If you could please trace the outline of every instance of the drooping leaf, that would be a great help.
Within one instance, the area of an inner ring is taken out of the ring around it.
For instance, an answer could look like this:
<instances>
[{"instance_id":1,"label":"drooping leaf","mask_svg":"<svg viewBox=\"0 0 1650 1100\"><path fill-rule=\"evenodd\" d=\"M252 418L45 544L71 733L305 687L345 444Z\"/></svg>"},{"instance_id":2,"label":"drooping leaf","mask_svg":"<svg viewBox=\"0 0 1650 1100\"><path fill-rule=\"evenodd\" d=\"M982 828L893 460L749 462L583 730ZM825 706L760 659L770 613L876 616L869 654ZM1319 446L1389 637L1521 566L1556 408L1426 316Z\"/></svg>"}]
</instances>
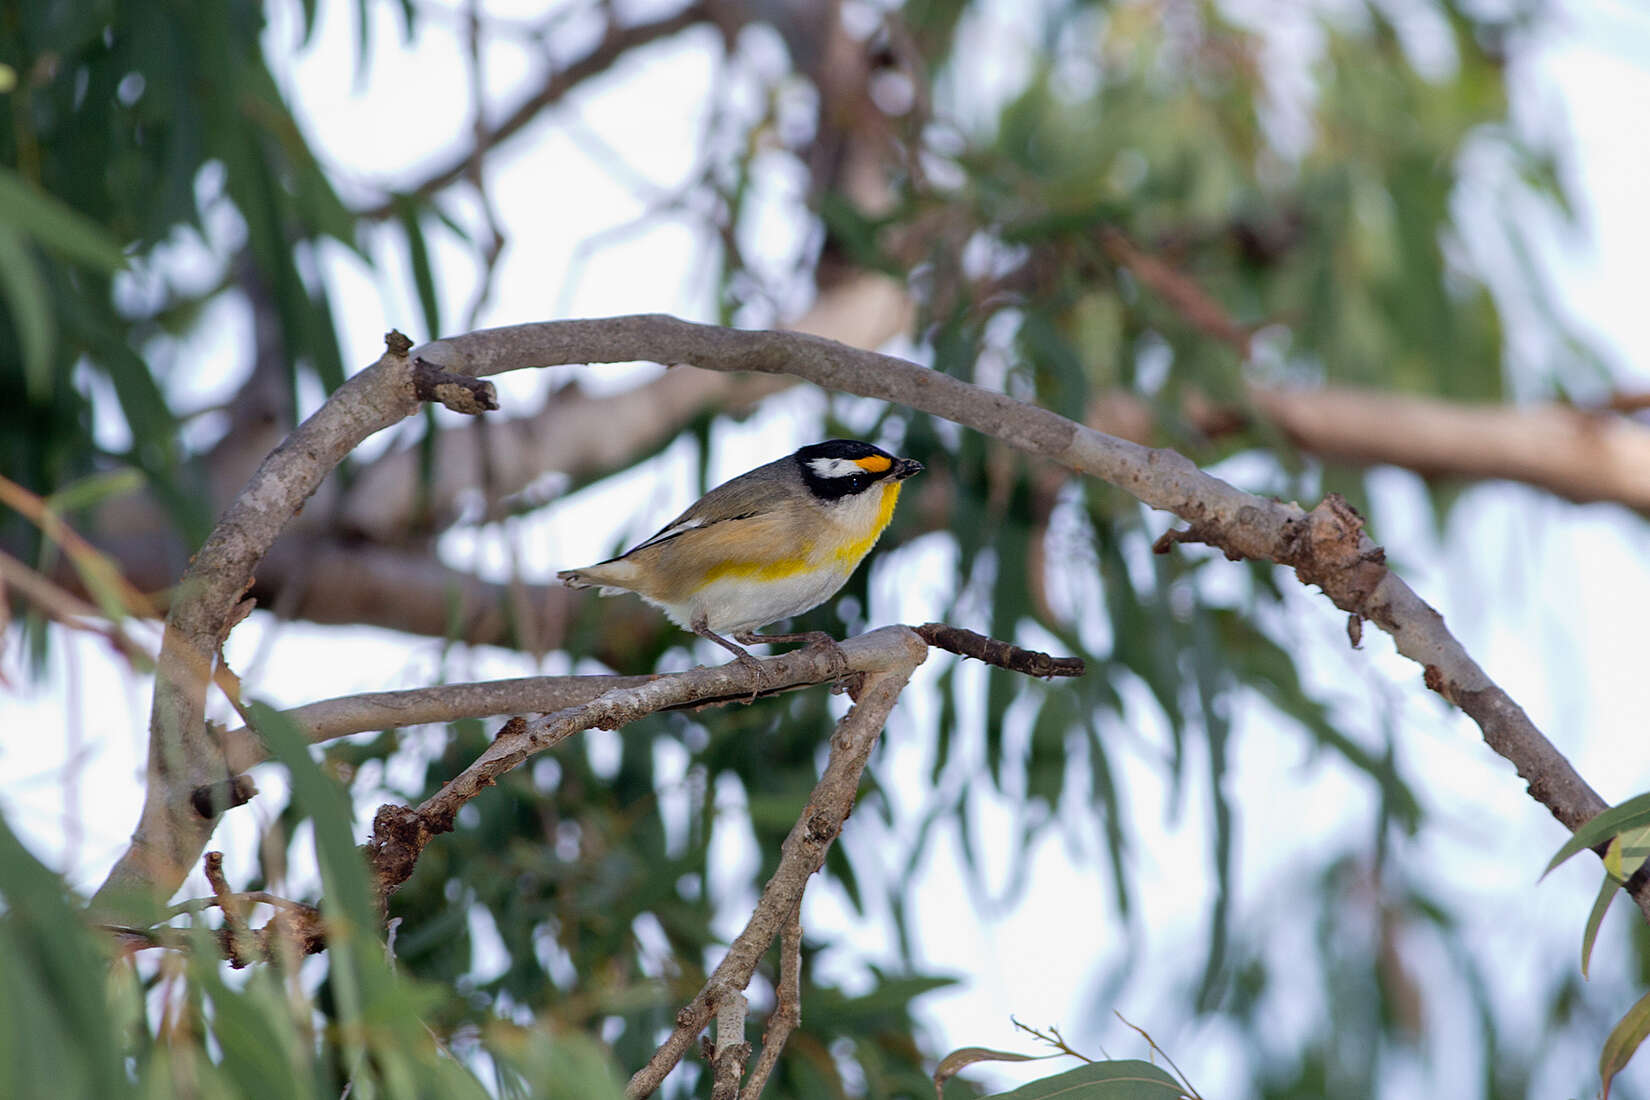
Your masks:
<instances>
[{"instance_id":1,"label":"drooping leaf","mask_svg":"<svg viewBox=\"0 0 1650 1100\"><path fill-rule=\"evenodd\" d=\"M109 274L124 268L126 260L119 243L104 228L60 200L27 184L10 168L0 167L0 224L31 237L41 246L73 262Z\"/></svg>"},{"instance_id":2,"label":"drooping leaf","mask_svg":"<svg viewBox=\"0 0 1650 1100\"><path fill-rule=\"evenodd\" d=\"M21 232L8 225L0 225L0 297L9 316L20 354L27 397L36 400L42 399L48 391L57 333L51 305L38 268L25 243Z\"/></svg>"},{"instance_id":3,"label":"drooping leaf","mask_svg":"<svg viewBox=\"0 0 1650 1100\"><path fill-rule=\"evenodd\" d=\"M1645 994L1617 1023L1605 1041L1600 1055L1599 1066L1604 1098L1608 1100L1613 1080L1629 1062L1650 1031L1650 994Z\"/></svg>"},{"instance_id":4,"label":"drooping leaf","mask_svg":"<svg viewBox=\"0 0 1650 1100\"><path fill-rule=\"evenodd\" d=\"M1121 1060L1090 1063L1058 1075L1031 1082L1009 1092L994 1094L988 1100L1172 1100L1187 1095L1179 1082L1164 1070L1147 1062L1136 1060Z\"/></svg>"},{"instance_id":5,"label":"drooping leaf","mask_svg":"<svg viewBox=\"0 0 1650 1100\"><path fill-rule=\"evenodd\" d=\"M1584 978L1589 976L1590 957L1603 919L1613 901L1620 893L1620 882L1608 872L1603 879L1585 925L1581 955L1581 973Z\"/></svg>"},{"instance_id":6,"label":"drooping leaf","mask_svg":"<svg viewBox=\"0 0 1650 1100\"><path fill-rule=\"evenodd\" d=\"M1061 1056L1060 1052L1040 1055L1029 1055L980 1047L963 1047L952 1051L939 1060L932 1075L937 1097L943 1098L944 1083L966 1067L983 1061L1022 1062L1047 1059Z\"/></svg>"},{"instance_id":7,"label":"drooping leaf","mask_svg":"<svg viewBox=\"0 0 1650 1100\"><path fill-rule=\"evenodd\" d=\"M1650 792L1629 799L1600 813L1577 829L1552 857L1543 873L1543 877L1581 851L1592 848L1628 830L1650 824Z\"/></svg>"},{"instance_id":8,"label":"drooping leaf","mask_svg":"<svg viewBox=\"0 0 1650 1100\"><path fill-rule=\"evenodd\" d=\"M396 205L397 213L406 238L409 262L428 337L434 339L444 331L441 326L438 297L427 245L421 224L420 212L410 199L397 197Z\"/></svg>"}]
</instances>

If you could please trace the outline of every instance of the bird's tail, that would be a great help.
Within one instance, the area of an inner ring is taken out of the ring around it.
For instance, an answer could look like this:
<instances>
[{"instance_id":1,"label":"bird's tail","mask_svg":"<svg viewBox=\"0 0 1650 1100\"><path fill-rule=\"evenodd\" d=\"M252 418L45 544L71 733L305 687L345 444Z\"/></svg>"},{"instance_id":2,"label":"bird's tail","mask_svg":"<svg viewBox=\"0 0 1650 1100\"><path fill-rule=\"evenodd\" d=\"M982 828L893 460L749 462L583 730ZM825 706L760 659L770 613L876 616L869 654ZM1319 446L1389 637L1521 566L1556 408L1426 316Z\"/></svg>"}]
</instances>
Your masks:
<instances>
[{"instance_id":1,"label":"bird's tail","mask_svg":"<svg viewBox=\"0 0 1650 1100\"><path fill-rule=\"evenodd\" d=\"M631 590L629 586L634 580L634 566L620 558L588 567L558 572L557 577L565 586L575 589L600 588L600 595L610 595Z\"/></svg>"}]
</instances>

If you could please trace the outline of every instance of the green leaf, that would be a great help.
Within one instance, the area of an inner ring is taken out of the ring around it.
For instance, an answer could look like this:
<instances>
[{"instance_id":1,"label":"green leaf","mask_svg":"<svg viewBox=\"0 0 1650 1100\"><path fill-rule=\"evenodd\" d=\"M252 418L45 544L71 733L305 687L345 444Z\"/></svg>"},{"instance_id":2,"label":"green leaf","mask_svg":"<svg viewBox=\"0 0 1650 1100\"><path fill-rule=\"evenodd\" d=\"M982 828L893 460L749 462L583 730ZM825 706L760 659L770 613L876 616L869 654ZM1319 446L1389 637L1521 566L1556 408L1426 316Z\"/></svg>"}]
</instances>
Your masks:
<instances>
[{"instance_id":1,"label":"green leaf","mask_svg":"<svg viewBox=\"0 0 1650 1100\"><path fill-rule=\"evenodd\" d=\"M331 301L323 283L320 293L311 300L311 318L307 326L307 348L318 378L329 395L343 385L346 375L338 339L338 329L332 312Z\"/></svg>"},{"instance_id":2,"label":"green leaf","mask_svg":"<svg viewBox=\"0 0 1650 1100\"><path fill-rule=\"evenodd\" d=\"M14 171L0 167L0 223L6 223L31 236L42 246L71 261L111 274L125 267L126 261L119 244L103 227L60 200L29 185Z\"/></svg>"},{"instance_id":3,"label":"green leaf","mask_svg":"<svg viewBox=\"0 0 1650 1100\"><path fill-rule=\"evenodd\" d=\"M268 968L255 971L243 990L230 990L221 979L215 954L201 954L193 975L209 994L212 1008L210 1022L212 1036L222 1050L221 1068L235 1083L238 1094L248 1100L303 1100L320 1092L313 1081L304 1081L292 1071L304 1062L304 1051L290 1010Z\"/></svg>"},{"instance_id":4,"label":"green leaf","mask_svg":"<svg viewBox=\"0 0 1650 1100\"><path fill-rule=\"evenodd\" d=\"M398 196L394 205L406 236L411 271L422 311L428 339L438 338L442 331L439 314L439 301L426 239L422 229L419 210L410 198Z\"/></svg>"},{"instance_id":5,"label":"green leaf","mask_svg":"<svg viewBox=\"0 0 1650 1100\"><path fill-rule=\"evenodd\" d=\"M0 1029L0 1094L20 1100L65 1096L122 1096L128 1094L104 978L109 962L87 930L80 911L67 894L60 880L28 851L0 817L0 906L6 914L0 925L0 994L8 1007L6 1028Z\"/></svg>"},{"instance_id":6,"label":"green leaf","mask_svg":"<svg viewBox=\"0 0 1650 1100\"><path fill-rule=\"evenodd\" d=\"M1650 994L1645 994L1624 1016L1613 1029L1605 1041L1600 1057L1599 1068L1603 1086L1603 1096L1608 1100L1612 1080L1628 1063L1650 1030Z\"/></svg>"},{"instance_id":7,"label":"green leaf","mask_svg":"<svg viewBox=\"0 0 1650 1100\"><path fill-rule=\"evenodd\" d=\"M1167 1072L1147 1062L1136 1059L1091 1063L1061 1074L1031 1082L1007 1093L992 1094L988 1100L1148 1100L1169 1100L1187 1095L1181 1084Z\"/></svg>"},{"instance_id":8,"label":"green leaf","mask_svg":"<svg viewBox=\"0 0 1650 1100\"><path fill-rule=\"evenodd\" d=\"M1581 826L1552 858L1543 873L1543 877L1579 852L1589 849L1627 830L1650 824L1650 792L1629 799L1599 814Z\"/></svg>"},{"instance_id":9,"label":"green leaf","mask_svg":"<svg viewBox=\"0 0 1650 1100\"><path fill-rule=\"evenodd\" d=\"M28 397L42 399L49 390L52 357L54 353L56 332L51 307L40 271L20 232L0 223L0 287L16 333Z\"/></svg>"},{"instance_id":10,"label":"green leaf","mask_svg":"<svg viewBox=\"0 0 1650 1100\"><path fill-rule=\"evenodd\" d=\"M1021 1062L1046 1059L1061 1056L1062 1052L1039 1055L1028 1055L979 1047L965 1047L954 1050L942 1058L936 1066L932 1076L936 1089L936 1096L943 1098L944 1083L967 1066L984 1061Z\"/></svg>"},{"instance_id":11,"label":"green leaf","mask_svg":"<svg viewBox=\"0 0 1650 1100\"><path fill-rule=\"evenodd\" d=\"M302 731L285 715L262 702L250 703L249 718L274 755L289 771L294 803L312 820L315 850L324 889L323 911L326 915L331 985L337 999L340 1022L344 1025L346 1060L352 1074L366 1063L365 1041L360 1026L369 1001L369 990L363 988L366 967L363 955L377 952L371 933L376 924L375 908L368 891L366 870L352 838L352 812L347 792L333 779L325 774L310 756L310 746Z\"/></svg>"},{"instance_id":12,"label":"green leaf","mask_svg":"<svg viewBox=\"0 0 1650 1100\"><path fill-rule=\"evenodd\" d=\"M299 45L306 46L310 42L315 27L318 4L318 0L300 0L303 14L303 27Z\"/></svg>"},{"instance_id":13,"label":"green leaf","mask_svg":"<svg viewBox=\"0 0 1650 1100\"><path fill-rule=\"evenodd\" d=\"M1591 953L1603 919L1610 905L1619 892L1619 883L1611 874L1605 873L1600 889L1586 923L1581 958L1581 972L1584 978L1588 976Z\"/></svg>"},{"instance_id":14,"label":"green leaf","mask_svg":"<svg viewBox=\"0 0 1650 1100\"><path fill-rule=\"evenodd\" d=\"M1105 740L1100 731L1096 716L1092 715L1085 730L1092 797L1100 803L1102 810L1101 830L1107 851L1120 915L1129 916L1131 905L1126 866L1127 836L1124 826L1124 811L1113 776L1110 760L1105 748Z\"/></svg>"},{"instance_id":15,"label":"green leaf","mask_svg":"<svg viewBox=\"0 0 1650 1100\"><path fill-rule=\"evenodd\" d=\"M61 514L68 514L140 491L146 482L143 471L129 467L122 467L105 472L93 474L70 483L54 491L46 499L53 510Z\"/></svg>"}]
</instances>

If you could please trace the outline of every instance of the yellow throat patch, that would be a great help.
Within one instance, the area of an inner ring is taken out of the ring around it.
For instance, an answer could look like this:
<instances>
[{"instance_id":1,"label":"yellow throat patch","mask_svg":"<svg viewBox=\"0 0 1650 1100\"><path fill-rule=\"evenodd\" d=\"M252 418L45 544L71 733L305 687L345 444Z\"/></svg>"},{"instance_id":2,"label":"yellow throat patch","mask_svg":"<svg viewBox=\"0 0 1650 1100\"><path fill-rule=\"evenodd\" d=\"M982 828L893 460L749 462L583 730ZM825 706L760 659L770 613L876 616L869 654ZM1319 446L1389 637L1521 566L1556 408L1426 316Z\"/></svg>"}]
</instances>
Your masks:
<instances>
[{"instance_id":1,"label":"yellow throat patch","mask_svg":"<svg viewBox=\"0 0 1650 1100\"><path fill-rule=\"evenodd\" d=\"M845 563L850 570L867 554L891 520L901 489L901 482L893 481L884 485L882 499L871 528L862 537L840 545L833 554L833 559ZM878 459L886 469L886 459ZM861 463L872 461L868 458Z\"/></svg>"}]
</instances>

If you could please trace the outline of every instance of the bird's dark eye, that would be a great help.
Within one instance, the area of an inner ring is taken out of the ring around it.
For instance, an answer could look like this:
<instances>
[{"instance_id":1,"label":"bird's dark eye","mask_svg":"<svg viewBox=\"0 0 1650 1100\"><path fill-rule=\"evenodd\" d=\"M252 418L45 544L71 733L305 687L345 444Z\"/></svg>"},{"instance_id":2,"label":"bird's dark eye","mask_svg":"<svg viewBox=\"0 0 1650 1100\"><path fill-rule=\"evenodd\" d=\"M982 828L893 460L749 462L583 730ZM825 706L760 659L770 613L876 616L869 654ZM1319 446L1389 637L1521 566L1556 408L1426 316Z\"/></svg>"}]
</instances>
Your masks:
<instances>
[{"instance_id":1,"label":"bird's dark eye","mask_svg":"<svg viewBox=\"0 0 1650 1100\"><path fill-rule=\"evenodd\" d=\"M854 492L860 492L867 488L870 483L870 478L864 475L852 475L849 480L850 489Z\"/></svg>"}]
</instances>

